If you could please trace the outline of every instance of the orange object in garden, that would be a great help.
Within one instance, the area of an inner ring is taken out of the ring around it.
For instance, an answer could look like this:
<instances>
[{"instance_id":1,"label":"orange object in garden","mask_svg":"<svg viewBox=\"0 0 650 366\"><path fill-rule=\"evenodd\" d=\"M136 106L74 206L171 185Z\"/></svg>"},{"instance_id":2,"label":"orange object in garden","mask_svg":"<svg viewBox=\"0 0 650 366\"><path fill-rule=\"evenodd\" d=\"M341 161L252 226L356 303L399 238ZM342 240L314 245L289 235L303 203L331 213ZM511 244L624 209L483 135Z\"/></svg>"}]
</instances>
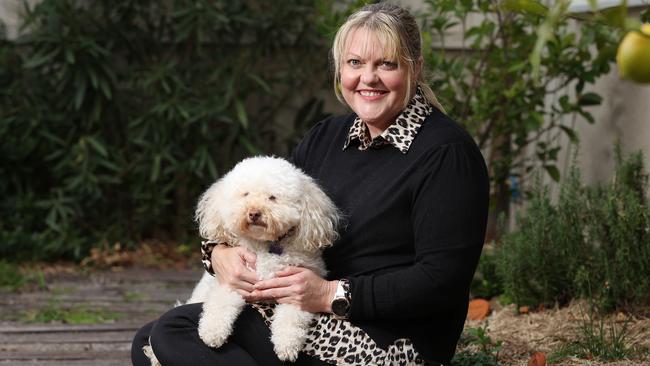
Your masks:
<instances>
[{"instance_id":1,"label":"orange object in garden","mask_svg":"<svg viewBox=\"0 0 650 366\"><path fill-rule=\"evenodd\" d=\"M546 357L544 353L540 352L535 352L530 358L528 362L528 366L546 366Z\"/></svg>"},{"instance_id":2,"label":"orange object in garden","mask_svg":"<svg viewBox=\"0 0 650 366\"><path fill-rule=\"evenodd\" d=\"M470 320L481 320L486 318L490 311L490 305L488 301L484 299L474 299L469 302L468 312L467 317Z\"/></svg>"}]
</instances>

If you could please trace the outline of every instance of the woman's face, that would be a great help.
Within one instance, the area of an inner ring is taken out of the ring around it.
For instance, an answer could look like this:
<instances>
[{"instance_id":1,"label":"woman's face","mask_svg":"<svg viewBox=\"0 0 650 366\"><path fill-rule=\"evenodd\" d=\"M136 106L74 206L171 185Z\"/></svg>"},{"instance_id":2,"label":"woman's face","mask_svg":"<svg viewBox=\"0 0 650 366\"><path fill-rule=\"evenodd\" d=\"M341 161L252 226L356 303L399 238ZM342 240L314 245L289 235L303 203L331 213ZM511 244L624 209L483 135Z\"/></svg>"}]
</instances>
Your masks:
<instances>
[{"instance_id":1,"label":"woman's face","mask_svg":"<svg viewBox=\"0 0 650 366\"><path fill-rule=\"evenodd\" d=\"M373 138L391 125L404 106L405 96L411 92L407 88L407 81L408 73L405 67L398 67L398 60L386 59L381 43L373 33L364 28L354 29L348 39L345 51L342 56L343 65L341 67L341 92L344 99L351 108L367 125Z\"/></svg>"}]
</instances>

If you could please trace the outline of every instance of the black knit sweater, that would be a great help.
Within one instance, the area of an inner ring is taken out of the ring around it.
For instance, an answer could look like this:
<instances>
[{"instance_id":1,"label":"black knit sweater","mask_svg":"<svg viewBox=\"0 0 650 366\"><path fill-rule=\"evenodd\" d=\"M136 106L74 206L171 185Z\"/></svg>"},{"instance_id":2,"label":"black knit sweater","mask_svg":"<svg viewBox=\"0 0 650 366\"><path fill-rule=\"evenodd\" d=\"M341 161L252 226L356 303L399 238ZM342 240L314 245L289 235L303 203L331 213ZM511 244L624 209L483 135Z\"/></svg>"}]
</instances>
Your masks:
<instances>
[{"instance_id":1,"label":"black knit sweater","mask_svg":"<svg viewBox=\"0 0 650 366\"><path fill-rule=\"evenodd\" d=\"M348 278L351 284L352 302L350 320L369 334L382 348L399 338L410 338L425 361L447 363L453 356L466 316L470 283L482 249L487 218L489 187L487 172L483 157L472 138L457 124L435 109L426 119L407 153L403 153L391 145L362 151L357 149L358 141L342 149L355 115L327 119L317 124L294 150L291 160L308 174L315 178L345 215L344 225L340 229L340 239L324 253L330 279Z\"/></svg>"}]
</instances>

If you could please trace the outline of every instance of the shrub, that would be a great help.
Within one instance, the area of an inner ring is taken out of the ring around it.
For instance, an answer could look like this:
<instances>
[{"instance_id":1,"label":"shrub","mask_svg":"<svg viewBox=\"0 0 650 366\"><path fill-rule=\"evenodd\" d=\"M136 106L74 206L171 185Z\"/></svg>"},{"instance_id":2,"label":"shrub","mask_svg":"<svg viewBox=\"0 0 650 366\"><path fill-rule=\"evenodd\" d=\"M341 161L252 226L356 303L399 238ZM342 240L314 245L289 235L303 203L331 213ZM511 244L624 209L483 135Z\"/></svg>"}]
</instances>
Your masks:
<instances>
[{"instance_id":1,"label":"shrub","mask_svg":"<svg viewBox=\"0 0 650 366\"><path fill-rule=\"evenodd\" d=\"M564 304L575 297L597 298L602 309L607 310L617 306L647 303L650 284L650 212L645 195L648 179L640 152L624 159L617 145L615 175L611 184L594 187L583 187L578 169L574 167L562 184L558 204L553 204L545 187L538 183L534 186L525 213L517 216L517 229L504 237L497 250L497 271L504 284L505 295L518 304L533 305L542 304L551 305L555 303Z\"/></svg>"},{"instance_id":2,"label":"shrub","mask_svg":"<svg viewBox=\"0 0 650 366\"><path fill-rule=\"evenodd\" d=\"M589 282L582 281L581 288L583 295L591 295L600 300L602 309L610 309L617 307L625 307L631 304L646 303L650 298L650 207L647 203L646 193L648 184L648 176L644 168L642 154L639 152L624 159L619 144L615 150L616 169L613 180L610 184L589 189L589 200L590 206L587 212L587 231L586 240L594 250L592 267L589 273Z\"/></svg>"},{"instance_id":3,"label":"shrub","mask_svg":"<svg viewBox=\"0 0 650 366\"><path fill-rule=\"evenodd\" d=\"M0 39L0 163L0 216L1 257L15 259L82 258L92 246L107 242L133 243L148 238L181 239L193 232L192 211L197 197L210 183L243 156L260 153L285 154L314 119L323 117L322 105L315 96L326 80L328 44L321 35L320 11L327 11L329 2L317 0L287 2L206 0L143 1L139 0L44 0L33 8L26 7L21 36L15 40ZM293 116L288 112L300 94L307 103Z\"/></svg>"}]
</instances>

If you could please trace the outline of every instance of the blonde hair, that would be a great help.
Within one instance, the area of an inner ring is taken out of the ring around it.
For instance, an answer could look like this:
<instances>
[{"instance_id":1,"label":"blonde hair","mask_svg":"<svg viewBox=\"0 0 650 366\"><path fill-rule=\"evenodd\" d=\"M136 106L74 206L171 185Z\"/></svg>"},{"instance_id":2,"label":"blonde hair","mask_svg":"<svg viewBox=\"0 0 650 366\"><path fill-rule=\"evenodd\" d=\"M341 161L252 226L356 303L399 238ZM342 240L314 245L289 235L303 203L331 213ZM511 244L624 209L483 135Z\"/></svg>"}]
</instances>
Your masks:
<instances>
[{"instance_id":1,"label":"blonde hair","mask_svg":"<svg viewBox=\"0 0 650 366\"><path fill-rule=\"evenodd\" d=\"M353 31L364 28L372 32L382 44L387 58L398 61L398 67L407 67L407 88L409 92L405 98L403 108L407 105L411 97L411 93L413 80L421 90L425 98L438 109L444 112L444 109L425 80L423 70L421 70L415 79L417 65L422 56L421 49L421 38L418 26L413 16L405 9L396 5L385 3L367 5L350 15L346 21L337 32L332 47L332 57L334 69L334 88L336 96L344 105L346 103L340 91L342 58L346 50L348 39Z\"/></svg>"}]
</instances>

